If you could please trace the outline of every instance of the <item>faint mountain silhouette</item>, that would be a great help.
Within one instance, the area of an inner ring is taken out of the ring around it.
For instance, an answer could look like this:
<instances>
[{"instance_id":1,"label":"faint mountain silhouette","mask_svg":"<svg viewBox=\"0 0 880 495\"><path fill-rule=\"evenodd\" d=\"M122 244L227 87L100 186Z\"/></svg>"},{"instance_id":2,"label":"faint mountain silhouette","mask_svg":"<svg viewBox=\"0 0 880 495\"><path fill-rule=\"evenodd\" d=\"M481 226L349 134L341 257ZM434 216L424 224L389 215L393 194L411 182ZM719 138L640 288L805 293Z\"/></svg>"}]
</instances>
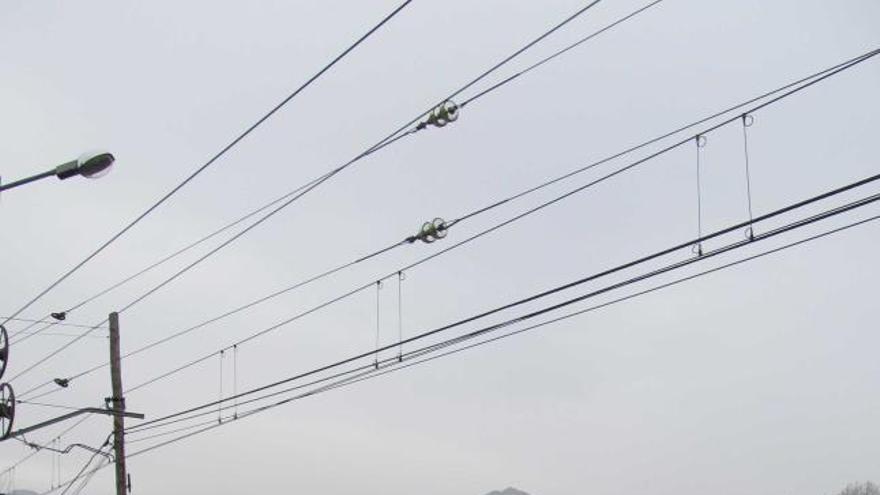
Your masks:
<instances>
[{"instance_id":1,"label":"faint mountain silhouette","mask_svg":"<svg viewBox=\"0 0 880 495\"><path fill-rule=\"evenodd\" d=\"M486 495L530 495L525 492L512 487L508 487L503 490L499 491L492 491Z\"/></svg>"}]
</instances>

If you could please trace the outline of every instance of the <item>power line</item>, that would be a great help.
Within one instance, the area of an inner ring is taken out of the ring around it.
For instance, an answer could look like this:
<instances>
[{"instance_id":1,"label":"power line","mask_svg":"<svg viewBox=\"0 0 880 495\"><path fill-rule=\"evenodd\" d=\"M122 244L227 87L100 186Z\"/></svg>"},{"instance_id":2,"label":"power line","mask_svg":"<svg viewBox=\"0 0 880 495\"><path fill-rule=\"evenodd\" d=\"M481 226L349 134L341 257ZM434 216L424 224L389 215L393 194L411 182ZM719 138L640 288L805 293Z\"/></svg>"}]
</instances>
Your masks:
<instances>
[{"instance_id":1,"label":"power line","mask_svg":"<svg viewBox=\"0 0 880 495\"><path fill-rule=\"evenodd\" d=\"M880 50L873 50L756 97L677 129L558 177L466 214L449 223L449 227L463 221L501 206L524 196L636 150L655 143L689 128L696 126L774 95L776 96L745 111L745 115L749 115L798 93L807 88L869 59L878 54ZM479 233L463 241L399 269L381 279L394 275L399 271L406 271L460 246L532 214L671 151L692 141L695 136L705 135L739 120L741 116L737 115L683 139L656 152L554 198ZM347 267L391 248L385 248L377 252L337 267L317 276L266 296L147 345L129 353L125 357L139 353L265 301ZM298 319L330 304L340 301L372 286L373 280L330 301L221 349L228 350ZM169 372L137 386L132 391L205 361L220 350L189 362ZM68 378L72 380L103 368L107 363L102 363ZM50 385L50 380L24 392L23 396ZM844 187L858 187L877 178L872 177ZM825 198L816 198L811 201L817 201Z\"/></svg>"},{"instance_id":2,"label":"power line","mask_svg":"<svg viewBox=\"0 0 880 495\"><path fill-rule=\"evenodd\" d=\"M375 370L372 365L367 366L367 371L311 391L256 408L234 417L229 417L228 421L219 423L211 421L209 426L137 451L127 457L133 457L186 439L248 416L284 405L293 401L389 374L488 344L529 331L541 328L578 316L604 308L689 281L804 244L880 219L880 214L861 220L775 248L662 284L625 296L526 327L448 351L406 363L395 357L386 360L390 367ZM189 430L200 427L209 423L201 423L177 429L173 432ZM144 440L164 436L171 432L165 432L140 438ZM411 359L416 354L408 353L404 360ZM463 341L459 338L449 340L458 343ZM435 346L433 353L444 347ZM474 338L482 334L469 337Z\"/></svg>"},{"instance_id":3,"label":"power line","mask_svg":"<svg viewBox=\"0 0 880 495\"><path fill-rule=\"evenodd\" d=\"M345 163L332 170L277 206L244 229L172 275L118 310L117 313L122 313L143 300L196 266L206 259L224 248L273 216L301 197L365 157L390 145L405 137L414 134L425 127L421 126L406 130L437 106L435 106L422 113L381 140L376 144ZM441 101L441 104L448 101L489 75L582 14L597 4L601 0L594 0L547 31L485 71ZM19 377L68 348L80 339L74 339L58 348L12 378ZM106 323L106 319L99 324Z\"/></svg>"},{"instance_id":4,"label":"power line","mask_svg":"<svg viewBox=\"0 0 880 495\"><path fill-rule=\"evenodd\" d=\"M42 291L13 314L12 316L16 317L82 267L104 250L176 193L202 172L212 165L268 119L336 64L408 5L413 0L406 0L325 66L239 135L172 189L94 251Z\"/></svg>"},{"instance_id":5,"label":"power line","mask_svg":"<svg viewBox=\"0 0 880 495\"><path fill-rule=\"evenodd\" d=\"M462 216L450 223L447 227L491 210L623 156L656 143L690 128L697 126L808 81L871 57L877 54L877 49L866 53L804 77L698 120L682 126L617 153L552 179ZM68 309L64 313L70 312L181 254L264 210L308 186L308 184L286 194L207 235L92 296ZM493 90L515 78L536 68L657 4L663 0L658 0L626 16L557 52L496 85L489 89ZM313 279L317 280L351 265L343 265L337 270L331 270ZM489 91L484 91L466 102L470 102ZM41 331L58 322L51 323L36 332ZM385 251L381 251L369 256L370 257ZM290 289L302 286L298 284ZM21 332L14 332L13 337ZM20 343L23 338L14 343Z\"/></svg>"},{"instance_id":6,"label":"power line","mask_svg":"<svg viewBox=\"0 0 880 495\"><path fill-rule=\"evenodd\" d=\"M75 310L158 267L224 232L275 205L295 194L310 184L306 184L295 190L285 194L204 236L132 274L73 305L60 313L66 314ZM491 88L493 90L511 80L535 69L555 58L613 28L664 0L655 0L655 1L628 15L621 18L580 40L530 66L524 70L496 85ZM461 107L473 101L487 92L485 91L474 97L469 98Z\"/></svg>"},{"instance_id":7,"label":"power line","mask_svg":"<svg viewBox=\"0 0 880 495\"><path fill-rule=\"evenodd\" d=\"M741 248L812 224L880 201L880 193L804 218L755 236L751 239L746 239L706 252L702 255L685 259L665 266L551 305L484 328L470 334L477 336L501 328L520 323L594 297L680 269ZM371 359L376 353L396 348L399 344L393 343L368 352L363 352L350 357L231 396L208 402L151 420L132 427L132 431L234 400L261 392L295 381L331 370L366 359ZM574 287L618 270L612 269L582 278L496 308L419 334L404 340L400 344L406 344L422 340L506 309L512 308ZM737 230L743 227L739 224L723 231ZM694 246L694 240L678 246ZM620 266L625 267L633 266L638 260Z\"/></svg>"},{"instance_id":8,"label":"power line","mask_svg":"<svg viewBox=\"0 0 880 495\"><path fill-rule=\"evenodd\" d=\"M464 101L460 106L463 108L470 103L507 84L525 74L532 71L575 48L591 40L657 5L664 0L655 0L638 9L579 40L559 50L518 72L506 78L471 97Z\"/></svg>"}]
</instances>

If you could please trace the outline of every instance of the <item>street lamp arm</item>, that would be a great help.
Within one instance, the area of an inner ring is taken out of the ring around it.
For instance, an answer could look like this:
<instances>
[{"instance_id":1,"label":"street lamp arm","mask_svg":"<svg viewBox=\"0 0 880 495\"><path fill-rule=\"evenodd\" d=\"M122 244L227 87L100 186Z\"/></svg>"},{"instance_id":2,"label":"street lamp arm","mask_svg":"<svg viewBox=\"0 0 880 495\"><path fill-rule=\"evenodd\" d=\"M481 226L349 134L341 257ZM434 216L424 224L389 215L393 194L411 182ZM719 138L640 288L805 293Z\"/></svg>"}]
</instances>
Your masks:
<instances>
[{"instance_id":1,"label":"street lamp arm","mask_svg":"<svg viewBox=\"0 0 880 495\"><path fill-rule=\"evenodd\" d=\"M13 188L22 185L39 180L56 175L56 171L57 170L54 169L29 177L12 182L6 184L0 183L0 191Z\"/></svg>"},{"instance_id":2,"label":"street lamp arm","mask_svg":"<svg viewBox=\"0 0 880 495\"><path fill-rule=\"evenodd\" d=\"M23 179L5 184L0 181L0 191L6 190L32 182L53 176L61 180L67 179L78 175L89 178L97 178L102 176L108 172L115 161L115 157L111 153L105 152L91 152L83 155L76 160L66 162L42 173Z\"/></svg>"}]
</instances>

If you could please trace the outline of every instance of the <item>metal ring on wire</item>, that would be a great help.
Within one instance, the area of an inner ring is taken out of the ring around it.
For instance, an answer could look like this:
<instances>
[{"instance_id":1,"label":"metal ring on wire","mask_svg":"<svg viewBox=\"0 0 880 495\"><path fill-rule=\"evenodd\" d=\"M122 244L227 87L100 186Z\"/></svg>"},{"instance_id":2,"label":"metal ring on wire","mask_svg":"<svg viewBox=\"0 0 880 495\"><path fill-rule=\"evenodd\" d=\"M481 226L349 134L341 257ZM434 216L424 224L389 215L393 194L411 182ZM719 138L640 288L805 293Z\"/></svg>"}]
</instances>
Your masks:
<instances>
[{"instance_id":1,"label":"metal ring on wire","mask_svg":"<svg viewBox=\"0 0 880 495\"><path fill-rule=\"evenodd\" d=\"M451 100L447 100L442 103L430 111L426 119L417 126L417 129L423 129L429 125L437 127L443 127L449 123L456 121L459 116L460 106Z\"/></svg>"},{"instance_id":2,"label":"metal ring on wire","mask_svg":"<svg viewBox=\"0 0 880 495\"><path fill-rule=\"evenodd\" d=\"M698 256L703 256L703 248L701 243L697 243L693 245L692 244L691 251L692 253Z\"/></svg>"},{"instance_id":3,"label":"metal ring on wire","mask_svg":"<svg viewBox=\"0 0 880 495\"><path fill-rule=\"evenodd\" d=\"M12 431L15 414L15 394L10 384L3 382L0 386L0 440L4 440L8 439Z\"/></svg>"},{"instance_id":4,"label":"metal ring on wire","mask_svg":"<svg viewBox=\"0 0 880 495\"><path fill-rule=\"evenodd\" d=\"M416 240L420 240L425 243L432 243L437 240L445 238L448 233L448 225L442 218L438 217L433 220L434 221L425 222L416 235L411 237L409 242L413 242Z\"/></svg>"},{"instance_id":5,"label":"metal ring on wire","mask_svg":"<svg viewBox=\"0 0 880 495\"><path fill-rule=\"evenodd\" d=\"M754 241L754 233L753 228L749 225L744 231L745 238L749 240L750 241Z\"/></svg>"},{"instance_id":6,"label":"metal ring on wire","mask_svg":"<svg viewBox=\"0 0 880 495\"><path fill-rule=\"evenodd\" d=\"M744 127L750 127L754 124L755 120L754 116L750 114L742 114L742 119Z\"/></svg>"},{"instance_id":7,"label":"metal ring on wire","mask_svg":"<svg viewBox=\"0 0 880 495\"><path fill-rule=\"evenodd\" d=\"M699 148L704 148L707 144L707 137L704 135L699 135L695 138L698 149Z\"/></svg>"},{"instance_id":8,"label":"metal ring on wire","mask_svg":"<svg viewBox=\"0 0 880 495\"><path fill-rule=\"evenodd\" d=\"M0 325L0 379L4 375L6 370L8 361L9 353L9 339L8 334L6 328L2 325Z\"/></svg>"}]
</instances>

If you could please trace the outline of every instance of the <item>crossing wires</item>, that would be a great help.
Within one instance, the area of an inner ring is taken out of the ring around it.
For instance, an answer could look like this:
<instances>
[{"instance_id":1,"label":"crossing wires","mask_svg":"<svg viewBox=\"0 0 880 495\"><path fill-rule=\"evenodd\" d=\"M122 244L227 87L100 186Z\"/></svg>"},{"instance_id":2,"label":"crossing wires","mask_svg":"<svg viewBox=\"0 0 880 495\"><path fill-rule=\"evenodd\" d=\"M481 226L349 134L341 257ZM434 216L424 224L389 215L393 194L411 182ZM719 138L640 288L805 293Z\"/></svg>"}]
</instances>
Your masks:
<instances>
[{"instance_id":1,"label":"crossing wires","mask_svg":"<svg viewBox=\"0 0 880 495\"><path fill-rule=\"evenodd\" d=\"M178 192L197 176L206 170L298 95L324 74L411 3L413 0L405 0L379 22L296 89L221 149L182 181L174 187L92 252L53 282L11 315L11 317L16 317L22 313L73 274L84 266Z\"/></svg>"}]
</instances>

